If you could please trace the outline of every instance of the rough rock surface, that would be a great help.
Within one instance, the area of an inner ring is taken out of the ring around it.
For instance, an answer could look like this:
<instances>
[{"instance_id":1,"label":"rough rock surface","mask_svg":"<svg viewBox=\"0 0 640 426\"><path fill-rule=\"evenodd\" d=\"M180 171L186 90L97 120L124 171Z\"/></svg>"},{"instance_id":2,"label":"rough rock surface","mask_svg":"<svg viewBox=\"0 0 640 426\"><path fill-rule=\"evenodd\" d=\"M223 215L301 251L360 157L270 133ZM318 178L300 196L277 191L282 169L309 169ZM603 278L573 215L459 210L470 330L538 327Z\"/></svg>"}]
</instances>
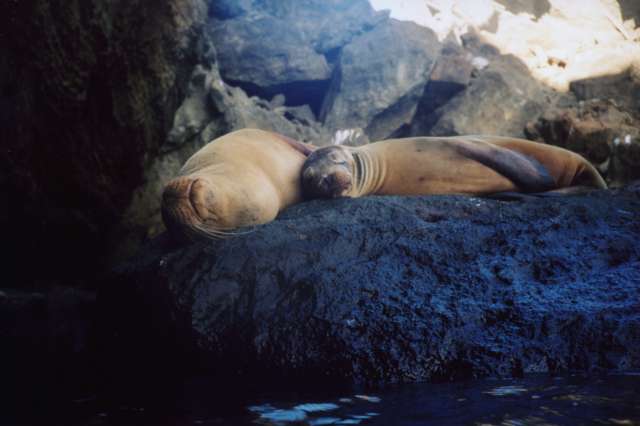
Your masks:
<instances>
[{"instance_id":1,"label":"rough rock surface","mask_svg":"<svg viewBox=\"0 0 640 426\"><path fill-rule=\"evenodd\" d=\"M566 148L579 153L596 165L610 184L618 186L640 178L640 117L633 111L618 106L613 98L606 100L593 99L580 102L576 105L563 108L553 108L546 111L538 120L528 123L525 130L528 138Z\"/></svg>"},{"instance_id":2,"label":"rough rock surface","mask_svg":"<svg viewBox=\"0 0 640 426\"><path fill-rule=\"evenodd\" d=\"M336 70L322 108L321 119L326 126L334 130L357 127L362 127L373 141L386 138L403 125L408 124L414 116L416 107L440 50L440 46L433 31L412 23L389 20L360 36L343 48Z\"/></svg>"},{"instance_id":3,"label":"rough rock surface","mask_svg":"<svg viewBox=\"0 0 640 426\"><path fill-rule=\"evenodd\" d=\"M213 26L212 38L219 51L220 59L220 71L225 80L241 83L250 83L258 86L267 87L290 82L328 80L332 72L324 56L314 51L311 46L305 43L303 36L285 21L268 16L249 16L232 20L223 21Z\"/></svg>"},{"instance_id":4,"label":"rough rock surface","mask_svg":"<svg viewBox=\"0 0 640 426\"><path fill-rule=\"evenodd\" d=\"M119 1L90 0L79 2L35 1L1 3L0 14L3 18L0 43L3 54L0 60L0 138L2 145L0 152L0 225L9 233L5 237L11 247L6 280L16 286L27 286L38 280L77 279L96 270L105 251L104 234L125 208L135 187L141 183L145 162L158 151L185 93L189 75L197 63L206 62L206 45L198 43L208 14L205 0ZM49 253L38 257L42 262L37 269L32 267L34 253ZM60 241L70 242L61 250Z\"/></svg>"},{"instance_id":5,"label":"rough rock surface","mask_svg":"<svg viewBox=\"0 0 640 426\"><path fill-rule=\"evenodd\" d=\"M117 307L120 316L109 319L107 330L116 340L108 346L122 349L126 355L142 345L156 361L160 355L181 352L188 358L170 365L210 367L220 380L242 377L258 380L352 383L374 384L422 380L442 380L488 375L518 376L524 373L640 368L640 223L640 186L619 191L602 191L582 196L510 202L458 196L412 197L374 197L305 202L285 211L277 221L226 240L172 249L162 237L138 258L122 269L100 300L107 312Z\"/></svg>"},{"instance_id":6,"label":"rough rock surface","mask_svg":"<svg viewBox=\"0 0 640 426\"><path fill-rule=\"evenodd\" d=\"M239 3L233 7L221 5L212 9L215 17L211 23L211 34L213 42L219 47L220 71L225 81L243 88L251 95L257 95L268 99L280 93L285 94L287 105L310 104L317 114L324 97L335 62L341 48L358 35L370 30L376 25L387 18L387 14L374 12L367 0L344 2L336 0L327 1L313 0L298 1L297 0L255 2L251 7Z\"/></svg>"},{"instance_id":7,"label":"rough rock surface","mask_svg":"<svg viewBox=\"0 0 640 426\"><path fill-rule=\"evenodd\" d=\"M427 109L418 110L425 115L415 115L413 128L414 134L450 135L473 134L491 134L523 137L525 124L539 116L556 102L558 95L534 79L522 62L512 55L501 55L492 47L479 41L474 35L470 34L466 42L466 48L471 56L471 61L476 68L465 89L446 102L434 111ZM462 76L455 79L464 83ZM426 91L424 96L429 97L430 93Z\"/></svg>"}]
</instances>

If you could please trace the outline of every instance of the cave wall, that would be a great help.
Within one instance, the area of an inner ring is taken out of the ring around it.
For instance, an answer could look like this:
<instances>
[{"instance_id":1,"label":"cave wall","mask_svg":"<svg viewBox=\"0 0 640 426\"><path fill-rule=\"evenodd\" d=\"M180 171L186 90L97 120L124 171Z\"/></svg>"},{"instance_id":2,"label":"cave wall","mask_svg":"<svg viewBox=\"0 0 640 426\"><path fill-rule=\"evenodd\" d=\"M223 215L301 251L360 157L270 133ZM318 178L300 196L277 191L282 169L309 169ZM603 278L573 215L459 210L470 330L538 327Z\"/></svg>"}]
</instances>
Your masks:
<instances>
[{"instance_id":1,"label":"cave wall","mask_svg":"<svg viewBox=\"0 0 640 426\"><path fill-rule=\"evenodd\" d=\"M174 113L181 103L193 65L207 61L207 46L201 44L200 35L207 18L207 6L205 0L163 0L159 1L129 0L78 0L72 1L29 0L1 2L0 10L5 22L0 30L0 104L1 112L0 189L2 209L0 220L10 246L8 286L31 286L45 279L72 281L99 269L106 231L116 222L129 202L133 189L141 184L145 165L159 149L172 125ZM39 267L30 267L36 257Z\"/></svg>"}]
</instances>

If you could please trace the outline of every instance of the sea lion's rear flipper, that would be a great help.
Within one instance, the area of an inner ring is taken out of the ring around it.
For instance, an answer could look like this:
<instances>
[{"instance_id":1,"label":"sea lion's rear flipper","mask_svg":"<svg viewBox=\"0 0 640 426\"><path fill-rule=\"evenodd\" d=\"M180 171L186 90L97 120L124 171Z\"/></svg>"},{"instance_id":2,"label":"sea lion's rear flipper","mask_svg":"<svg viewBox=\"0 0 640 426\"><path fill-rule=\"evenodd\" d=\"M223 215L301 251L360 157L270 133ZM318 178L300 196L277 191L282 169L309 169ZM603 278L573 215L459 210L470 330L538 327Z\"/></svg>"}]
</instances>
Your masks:
<instances>
[{"instance_id":1,"label":"sea lion's rear flipper","mask_svg":"<svg viewBox=\"0 0 640 426\"><path fill-rule=\"evenodd\" d=\"M283 141L290 145L291 147L300 152L304 155L308 157L311 153L317 149L318 147L310 144L301 142L278 133L273 132L273 134Z\"/></svg>"},{"instance_id":2,"label":"sea lion's rear flipper","mask_svg":"<svg viewBox=\"0 0 640 426\"><path fill-rule=\"evenodd\" d=\"M468 158L472 159L494 170L509 179L523 192L544 192L555 188L556 184L555 180L544 166L534 158L528 156L513 150L492 144L481 139L474 138L472 139L463 141L457 148L460 153Z\"/></svg>"}]
</instances>

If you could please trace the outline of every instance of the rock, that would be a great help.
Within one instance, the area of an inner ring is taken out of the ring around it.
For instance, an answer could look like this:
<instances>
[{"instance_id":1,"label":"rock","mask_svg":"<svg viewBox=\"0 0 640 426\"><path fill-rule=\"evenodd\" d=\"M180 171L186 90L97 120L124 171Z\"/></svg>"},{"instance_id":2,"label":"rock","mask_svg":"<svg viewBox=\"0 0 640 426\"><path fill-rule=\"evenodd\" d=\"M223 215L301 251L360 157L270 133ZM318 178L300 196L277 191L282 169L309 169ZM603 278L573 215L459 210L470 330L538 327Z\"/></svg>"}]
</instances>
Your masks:
<instances>
[{"instance_id":1,"label":"rock","mask_svg":"<svg viewBox=\"0 0 640 426\"><path fill-rule=\"evenodd\" d=\"M343 48L336 71L321 111L321 119L329 129L337 130L358 127L364 128L368 137L374 140L383 139L411 120L437 57L440 46L434 33L430 30L412 23L390 20L379 25L375 29L356 38L348 45Z\"/></svg>"},{"instance_id":2,"label":"rock","mask_svg":"<svg viewBox=\"0 0 640 426\"><path fill-rule=\"evenodd\" d=\"M465 89L445 104L427 116L416 116L414 123L418 128L422 127L422 133L441 136L469 134L490 134L523 137L526 123L538 117L555 103L558 96L531 77L525 66L513 56L485 55L490 64L477 72ZM425 96L430 95L426 91Z\"/></svg>"},{"instance_id":3,"label":"rock","mask_svg":"<svg viewBox=\"0 0 640 426\"><path fill-rule=\"evenodd\" d=\"M209 3L209 14L218 19L231 19L246 14L251 11L253 7L252 0L217 0Z\"/></svg>"},{"instance_id":4,"label":"rock","mask_svg":"<svg viewBox=\"0 0 640 426\"><path fill-rule=\"evenodd\" d=\"M223 116L226 126L225 133L242 128L258 128L277 132L298 140L321 146L328 144L330 139L329 133L315 119L314 115L309 106L288 107L286 106L273 108L269 102L257 97L249 97L241 88L230 86L220 79L213 84L209 95L215 109Z\"/></svg>"},{"instance_id":5,"label":"rock","mask_svg":"<svg viewBox=\"0 0 640 426\"><path fill-rule=\"evenodd\" d=\"M408 197L373 197L306 202L290 208L275 221L226 240L198 243L182 248L172 247L164 237L155 241L134 261L122 267L99 298L106 310L118 308L118 318L109 317L108 333L114 340L108 346L131 354L143 339L148 360L171 353L170 367L159 360L156 373L196 365L210 369L222 387L226 381L302 382L316 386L322 382L372 384L494 376L519 376L523 373L636 369L640 367L640 264L639 227L640 195L637 188L620 191L599 191L589 195L510 202L459 196Z\"/></svg>"},{"instance_id":6,"label":"rock","mask_svg":"<svg viewBox=\"0 0 640 426\"><path fill-rule=\"evenodd\" d=\"M288 106L309 105L317 116L328 88L333 67L343 46L357 36L370 30L379 23L387 19L387 14L374 12L367 0L357 0L346 2L335 0L328 1L312 0L297 1L295 0L255 2L248 10L242 5L243 12L234 14L234 19L228 19L229 13L223 11L223 17L212 21L211 34L214 42L219 48L221 76L230 84L240 87L249 95L269 99L279 94L284 94Z\"/></svg>"},{"instance_id":7,"label":"rock","mask_svg":"<svg viewBox=\"0 0 640 426\"><path fill-rule=\"evenodd\" d=\"M483 69L488 65L488 61L481 57L475 57L454 42L449 41L445 43L418 104L416 112L411 123L409 133L401 136L413 136L428 135L438 115L433 113L439 108L445 105L448 101L467 87L470 81L474 65Z\"/></svg>"},{"instance_id":8,"label":"rock","mask_svg":"<svg viewBox=\"0 0 640 426\"><path fill-rule=\"evenodd\" d=\"M596 165L611 185L620 186L640 177L640 122L638 117L633 115L633 110L627 110L617 107L613 100L592 99L573 106L551 108L538 119L527 124L526 133L528 138L562 147L579 153Z\"/></svg>"},{"instance_id":9,"label":"rock","mask_svg":"<svg viewBox=\"0 0 640 426\"><path fill-rule=\"evenodd\" d=\"M350 42L353 38L370 30L389 16L385 12L376 13L367 0L353 0L346 2L339 0L279 0L275 1L266 1L259 6L261 10L287 23L287 25L296 29L302 36L305 41L312 46L314 50L325 55L331 61L336 51Z\"/></svg>"},{"instance_id":10,"label":"rock","mask_svg":"<svg viewBox=\"0 0 640 426\"><path fill-rule=\"evenodd\" d=\"M3 203L2 228L7 230L6 241L13 248L6 279L24 289L35 281L91 279L102 266L107 250L104 235L119 218L129 202L135 188L141 184L145 163L157 153L172 123L174 114L182 102L194 65L207 62L205 46L199 42L207 19L207 2L203 0L161 0L152 4L138 0L123 2L96 0L63 3L47 0L19 4L12 2L1 2L0 13L4 18L0 47L3 53L0 63L0 96L3 148L0 152L0 191L10 202ZM39 268L32 268L34 253L42 253ZM60 249L60 241L65 241L65 250Z\"/></svg>"},{"instance_id":11,"label":"rock","mask_svg":"<svg viewBox=\"0 0 640 426\"><path fill-rule=\"evenodd\" d=\"M576 96L578 100L586 100L595 99L608 100L620 108L633 111L637 114L640 114L640 62L637 68L630 68L619 74L578 80L571 83L570 89Z\"/></svg>"},{"instance_id":12,"label":"rock","mask_svg":"<svg viewBox=\"0 0 640 426\"><path fill-rule=\"evenodd\" d=\"M527 66L532 76L555 90L566 92L572 82L595 76L619 74L635 62L640 61L640 47L633 40L635 33L635 24L629 21L624 22L617 1L607 1L589 0L584 2L580 8L576 8L571 2L555 0L544 1L502 1L505 7L496 9L493 19L495 26L480 28L480 33L484 40L499 48L502 53L515 55Z\"/></svg>"},{"instance_id":13,"label":"rock","mask_svg":"<svg viewBox=\"0 0 640 426\"><path fill-rule=\"evenodd\" d=\"M210 88L214 83L213 79L220 78L217 69L211 70L206 68L201 65L197 65L192 74L190 83L184 100L176 112L174 118L172 127L167 136L167 142L162 146L163 151L167 151L172 150L188 142L203 131L206 126L214 119L214 110L209 99Z\"/></svg>"},{"instance_id":14,"label":"rock","mask_svg":"<svg viewBox=\"0 0 640 426\"><path fill-rule=\"evenodd\" d=\"M286 22L270 16L255 16L250 15L235 19L216 22L212 28L212 39L218 50L220 72L223 78L232 83L248 84L266 88L292 82L328 80L332 74L324 56L314 51L297 29Z\"/></svg>"},{"instance_id":15,"label":"rock","mask_svg":"<svg viewBox=\"0 0 640 426\"><path fill-rule=\"evenodd\" d=\"M2 385L0 389L4 406L2 415L6 416L14 410L30 413L34 406L45 406L69 398L69 394L93 382L96 377L94 350L91 340L95 317L96 293L69 287L57 286L46 292L31 292L7 289L0 301L0 344L2 348Z\"/></svg>"}]
</instances>

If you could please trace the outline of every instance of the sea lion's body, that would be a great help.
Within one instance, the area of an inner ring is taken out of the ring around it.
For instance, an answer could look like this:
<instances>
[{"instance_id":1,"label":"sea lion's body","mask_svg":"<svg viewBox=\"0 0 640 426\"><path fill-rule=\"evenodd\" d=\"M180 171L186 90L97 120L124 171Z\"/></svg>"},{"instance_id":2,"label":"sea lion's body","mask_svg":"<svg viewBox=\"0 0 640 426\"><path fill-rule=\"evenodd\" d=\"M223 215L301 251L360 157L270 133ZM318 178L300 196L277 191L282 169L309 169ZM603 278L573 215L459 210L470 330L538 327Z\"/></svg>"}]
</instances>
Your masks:
<instances>
[{"instance_id":1,"label":"sea lion's body","mask_svg":"<svg viewBox=\"0 0 640 426\"><path fill-rule=\"evenodd\" d=\"M201 234L215 237L225 235L240 227L266 223L274 219L281 210L301 200L300 172L304 161L312 149L306 145L274 133L252 129L243 129L223 136L212 141L187 160L177 177L167 184L163 194L162 209L163 219L168 229L179 235L190 236Z\"/></svg>"},{"instance_id":2,"label":"sea lion's body","mask_svg":"<svg viewBox=\"0 0 640 426\"><path fill-rule=\"evenodd\" d=\"M456 136L452 137L422 137L386 140L359 147L332 146L320 149L311 154L303 167L303 189L307 198L344 196L353 197L376 194L385 195L468 194L479 195L506 192L540 192L575 186L587 186L606 189L606 184L592 165L580 155L558 147L515 138L491 136Z\"/></svg>"}]
</instances>

